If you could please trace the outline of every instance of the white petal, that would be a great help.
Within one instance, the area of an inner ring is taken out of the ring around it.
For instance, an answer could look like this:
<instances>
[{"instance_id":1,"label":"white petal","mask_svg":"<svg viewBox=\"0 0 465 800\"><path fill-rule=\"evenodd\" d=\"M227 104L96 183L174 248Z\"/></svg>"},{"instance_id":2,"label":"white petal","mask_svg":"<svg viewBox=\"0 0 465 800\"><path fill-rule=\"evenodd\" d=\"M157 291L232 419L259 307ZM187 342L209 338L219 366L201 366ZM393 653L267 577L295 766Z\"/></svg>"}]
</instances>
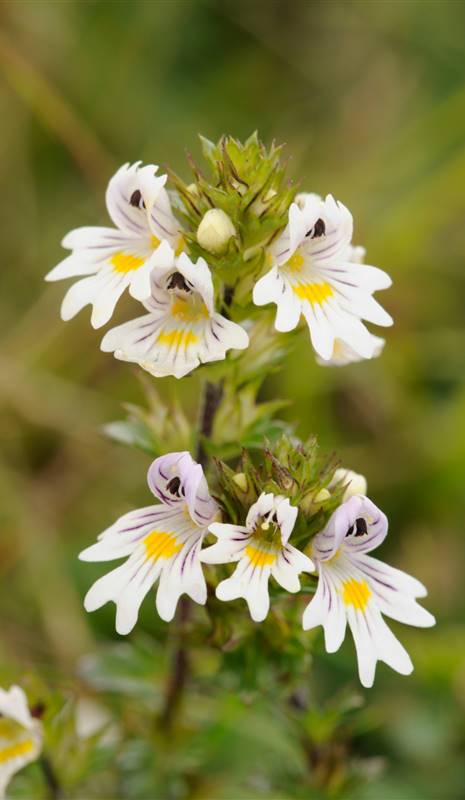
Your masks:
<instances>
[{"instance_id":1,"label":"white petal","mask_svg":"<svg viewBox=\"0 0 465 800\"><path fill-rule=\"evenodd\" d=\"M154 268L153 259L151 258L146 261L139 269L135 270L132 276L129 280L129 294L135 299L140 301L147 300L151 295L151 274Z\"/></svg>"},{"instance_id":2,"label":"white petal","mask_svg":"<svg viewBox=\"0 0 465 800\"><path fill-rule=\"evenodd\" d=\"M351 276L356 278L358 285L366 291L370 293L379 290L383 290L389 288L392 284L392 280L386 272L374 266L357 264L357 267L350 271Z\"/></svg>"},{"instance_id":3,"label":"white petal","mask_svg":"<svg viewBox=\"0 0 465 800\"><path fill-rule=\"evenodd\" d=\"M179 581L170 577L167 570L162 572L156 596L156 606L159 616L166 622L170 622L174 617L179 599L182 592Z\"/></svg>"},{"instance_id":4,"label":"white petal","mask_svg":"<svg viewBox=\"0 0 465 800\"><path fill-rule=\"evenodd\" d=\"M271 270L262 277L255 285L253 291L253 301L255 305L262 306L271 302L277 302L283 286L283 281L277 268L275 265Z\"/></svg>"},{"instance_id":5,"label":"white petal","mask_svg":"<svg viewBox=\"0 0 465 800\"><path fill-rule=\"evenodd\" d=\"M122 275L111 281L105 290L101 293L99 297L95 297L93 303L93 308L91 316L91 324L93 328L98 329L107 323L111 318L117 303L127 287L129 283L129 279L126 275Z\"/></svg>"},{"instance_id":6,"label":"white petal","mask_svg":"<svg viewBox=\"0 0 465 800\"><path fill-rule=\"evenodd\" d=\"M98 579L89 590L84 599L84 606L87 611L91 612L98 609L110 601L115 599L131 576L131 565L128 566L128 562L125 563Z\"/></svg>"},{"instance_id":7,"label":"white petal","mask_svg":"<svg viewBox=\"0 0 465 800\"><path fill-rule=\"evenodd\" d=\"M314 306L306 301L302 307L302 312L305 317L309 328L312 344L317 354L323 359L328 360L332 354L334 345L335 333L327 317L321 308L317 305Z\"/></svg>"},{"instance_id":8,"label":"white petal","mask_svg":"<svg viewBox=\"0 0 465 800\"><path fill-rule=\"evenodd\" d=\"M275 323L276 330L280 332L288 332L295 329L299 323L302 311L301 304L297 297L290 287L286 285L281 297L277 302L277 311Z\"/></svg>"},{"instance_id":9,"label":"white petal","mask_svg":"<svg viewBox=\"0 0 465 800\"><path fill-rule=\"evenodd\" d=\"M419 598L427 596L427 592L426 588L420 581L406 573L389 565L382 561L366 554L356 556L357 563L371 578L389 583L399 591L408 595Z\"/></svg>"},{"instance_id":10,"label":"white petal","mask_svg":"<svg viewBox=\"0 0 465 800\"><path fill-rule=\"evenodd\" d=\"M23 689L17 685L13 685L7 690L0 688L0 715L16 721L25 728L31 727L33 720L29 710L27 698Z\"/></svg>"},{"instance_id":11,"label":"white petal","mask_svg":"<svg viewBox=\"0 0 465 800\"><path fill-rule=\"evenodd\" d=\"M340 306L351 314L356 315L369 322L382 326L388 327L393 324L393 319L371 295L360 292L354 292L349 295L348 299L341 299Z\"/></svg>"},{"instance_id":12,"label":"white petal","mask_svg":"<svg viewBox=\"0 0 465 800\"><path fill-rule=\"evenodd\" d=\"M134 543L131 541L122 541L116 537L111 537L102 540L84 549L79 555L79 560L87 562L101 562L118 559L130 555L134 548Z\"/></svg>"},{"instance_id":13,"label":"white petal","mask_svg":"<svg viewBox=\"0 0 465 800\"><path fill-rule=\"evenodd\" d=\"M303 571L302 562L299 556L306 557L295 548L288 544L284 550L280 553L271 568L271 573L277 582L286 590L292 593L297 593L300 589L299 573ZM313 571L314 566L312 562L308 559L310 563L308 571Z\"/></svg>"},{"instance_id":14,"label":"white petal","mask_svg":"<svg viewBox=\"0 0 465 800\"><path fill-rule=\"evenodd\" d=\"M216 543L202 550L200 554L200 560L204 563L216 564L229 563L236 561L241 558L243 551L247 545L251 535L247 529L238 526L215 523L208 528L220 539Z\"/></svg>"},{"instance_id":15,"label":"white petal","mask_svg":"<svg viewBox=\"0 0 465 800\"><path fill-rule=\"evenodd\" d=\"M380 615L375 625L376 635L376 642L378 657L381 660L397 672L404 675L409 675L413 670L413 665L409 655L405 649L394 635Z\"/></svg>"},{"instance_id":16,"label":"white petal","mask_svg":"<svg viewBox=\"0 0 465 800\"><path fill-rule=\"evenodd\" d=\"M363 360L365 357L361 355L341 339L336 339L333 348L333 352L329 360L324 360L317 356L317 363L321 366L338 367ZM370 334L372 349L369 358L374 358L380 356L385 344L385 340Z\"/></svg>"},{"instance_id":17,"label":"white petal","mask_svg":"<svg viewBox=\"0 0 465 800\"><path fill-rule=\"evenodd\" d=\"M234 575L220 582L216 588L216 594L217 598L223 601L230 601L243 597L242 589L238 581L234 577Z\"/></svg>"},{"instance_id":18,"label":"white petal","mask_svg":"<svg viewBox=\"0 0 465 800\"><path fill-rule=\"evenodd\" d=\"M88 304L92 303L99 289L99 285L94 275L79 281L72 285L68 290L63 300L61 308L61 317L65 322L71 319Z\"/></svg>"},{"instance_id":19,"label":"white petal","mask_svg":"<svg viewBox=\"0 0 465 800\"><path fill-rule=\"evenodd\" d=\"M304 630L308 630L323 624L328 613L328 600L324 593L324 580L320 575L316 592L314 596L307 606L304 612L302 622Z\"/></svg>"},{"instance_id":20,"label":"white petal","mask_svg":"<svg viewBox=\"0 0 465 800\"><path fill-rule=\"evenodd\" d=\"M352 632L356 649L360 681L364 687L369 688L373 686L376 668L376 664L378 659L374 638L374 632L368 628L366 616L349 606L347 610L348 621Z\"/></svg>"},{"instance_id":21,"label":"white petal","mask_svg":"<svg viewBox=\"0 0 465 800\"><path fill-rule=\"evenodd\" d=\"M145 597L153 585L157 577L160 567L148 561L143 566L135 578L129 582L117 598L116 631L121 635L126 635L132 630L137 621L140 607Z\"/></svg>"},{"instance_id":22,"label":"white petal","mask_svg":"<svg viewBox=\"0 0 465 800\"><path fill-rule=\"evenodd\" d=\"M245 598L248 604L252 619L256 622L260 622L264 620L268 614L270 605L270 601L268 589L268 583L270 572L270 567L265 567L261 569L255 569L245 592Z\"/></svg>"},{"instance_id":23,"label":"white petal","mask_svg":"<svg viewBox=\"0 0 465 800\"><path fill-rule=\"evenodd\" d=\"M78 254L73 254L68 256L57 265L45 276L45 280L51 282L77 276L82 275L89 275L95 273L99 267L94 263L89 262L82 258L80 258Z\"/></svg>"}]
</instances>

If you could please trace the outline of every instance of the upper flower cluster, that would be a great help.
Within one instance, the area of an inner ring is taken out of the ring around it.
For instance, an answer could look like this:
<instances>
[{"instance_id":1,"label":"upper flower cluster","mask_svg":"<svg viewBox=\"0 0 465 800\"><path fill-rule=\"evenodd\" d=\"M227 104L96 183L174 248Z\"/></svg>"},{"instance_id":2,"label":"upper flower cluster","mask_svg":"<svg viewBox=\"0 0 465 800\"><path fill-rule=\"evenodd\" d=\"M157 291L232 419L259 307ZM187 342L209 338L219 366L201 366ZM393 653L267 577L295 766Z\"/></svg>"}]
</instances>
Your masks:
<instances>
[{"instance_id":1,"label":"upper flower cluster","mask_svg":"<svg viewBox=\"0 0 465 800\"><path fill-rule=\"evenodd\" d=\"M140 605L153 584L159 579L156 601L158 613L166 622L173 618L179 598L184 592L199 604L206 604L207 590L201 564L237 564L233 573L216 586L216 596L223 601L245 598L254 622L265 620L270 607L269 582L271 577L286 591L296 594L300 589L299 574L318 572L318 585L315 596L302 614L304 630L323 624L327 651L332 653L341 646L348 621L355 641L361 682L366 686L372 686L377 659L384 661L402 674L408 674L413 669L409 656L384 622L382 615L419 627L435 624L432 615L417 604L415 598L425 596L427 591L417 580L367 555L383 542L388 530L387 518L365 495L355 494L358 476L347 472L344 498L325 526L309 544L310 556L289 543L300 510L286 498L272 493L262 493L250 508L243 525L221 523L219 507L210 494L201 466L195 463L186 451L157 458L148 470L148 484L160 503L125 514L98 537L98 542L82 552L80 558L86 561L103 561L128 557L125 562L96 582L85 598L85 609L92 611L112 600L116 605L116 630L122 634L128 633L136 623ZM216 543L202 549L203 540L209 531L217 538Z\"/></svg>"},{"instance_id":2,"label":"upper flower cluster","mask_svg":"<svg viewBox=\"0 0 465 800\"><path fill-rule=\"evenodd\" d=\"M228 194L221 188L221 176L217 176L218 185L202 188L209 204L206 212L198 201L199 190L195 184L178 194L173 206L166 187L167 175L158 175L158 166L138 163L123 165L110 180L106 194L107 209L115 227L84 227L71 231L63 240L63 246L72 252L46 276L49 281L81 276L66 293L61 309L62 319L69 320L88 304L92 306L91 323L96 329L107 323L125 289L146 307L145 315L110 330L102 340L101 348L121 359L137 363L156 376L183 376L202 363L224 359L228 350L247 348L249 320L259 312L249 303L252 298L256 308L272 302L277 306L275 326L277 331L291 331L303 317L309 327L311 339L319 363L338 365L379 355L385 341L370 333L361 320L384 326L393 322L373 297L375 290L387 288L392 281L378 268L362 264L364 249L352 245L353 220L350 212L330 195L324 200L313 194L299 195L294 203L290 194L267 188L267 176L261 196L248 199L245 181L232 178ZM281 202L286 209L277 215L266 216L269 208ZM259 176L264 160L257 160L256 171ZM220 207L223 202L230 214Z\"/></svg>"}]
</instances>

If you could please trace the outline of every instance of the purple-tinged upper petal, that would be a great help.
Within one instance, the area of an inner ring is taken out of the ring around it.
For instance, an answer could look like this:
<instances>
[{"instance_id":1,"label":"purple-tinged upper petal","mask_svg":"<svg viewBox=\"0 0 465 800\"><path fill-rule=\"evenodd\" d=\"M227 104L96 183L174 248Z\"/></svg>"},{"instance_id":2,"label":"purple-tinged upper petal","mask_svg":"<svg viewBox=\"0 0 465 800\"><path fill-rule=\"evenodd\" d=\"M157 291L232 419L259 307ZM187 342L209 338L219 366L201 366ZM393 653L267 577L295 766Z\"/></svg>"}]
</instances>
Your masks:
<instances>
[{"instance_id":1,"label":"purple-tinged upper petal","mask_svg":"<svg viewBox=\"0 0 465 800\"><path fill-rule=\"evenodd\" d=\"M333 557L341 546L350 553L362 553L371 551L380 545L388 533L388 520L384 513L379 509L366 497L359 494L350 498L345 502L334 512L323 531L314 538L313 553L318 560L325 561Z\"/></svg>"},{"instance_id":2,"label":"purple-tinged upper petal","mask_svg":"<svg viewBox=\"0 0 465 800\"><path fill-rule=\"evenodd\" d=\"M180 504L185 504L192 519L200 526L208 526L213 520L217 512L217 505L210 495L205 477L201 465L195 462L187 451L168 454L154 460L148 471L148 484L153 493L166 505L174 506Z\"/></svg>"}]
</instances>

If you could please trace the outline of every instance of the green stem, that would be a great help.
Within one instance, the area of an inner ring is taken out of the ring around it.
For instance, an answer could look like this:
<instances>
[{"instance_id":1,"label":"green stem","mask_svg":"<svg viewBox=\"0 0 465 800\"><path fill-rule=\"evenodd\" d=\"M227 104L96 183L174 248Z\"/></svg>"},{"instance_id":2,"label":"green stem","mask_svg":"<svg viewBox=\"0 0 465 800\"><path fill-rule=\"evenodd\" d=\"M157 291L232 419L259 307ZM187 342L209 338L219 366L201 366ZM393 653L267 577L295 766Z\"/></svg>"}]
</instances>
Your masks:
<instances>
[{"instance_id":1,"label":"green stem","mask_svg":"<svg viewBox=\"0 0 465 800\"><path fill-rule=\"evenodd\" d=\"M216 384L207 381L204 388L204 397L199 428L199 438L196 457L198 462L204 467L207 460L207 454L204 449L203 440L210 438L213 428L214 419L223 395L223 381Z\"/></svg>"},{"instance_id":2,"label":"green stem","mask_svg":"<svg viewBox=\"0 0 465 800\"><path fill-rule=\"evenodd\" d=\"M52 800L58 800L63 797L63 792L52 764L46 755L42 754L39 759L39 763L46 783L48 788L48 797Z\"/></svg>"}]
</instances>

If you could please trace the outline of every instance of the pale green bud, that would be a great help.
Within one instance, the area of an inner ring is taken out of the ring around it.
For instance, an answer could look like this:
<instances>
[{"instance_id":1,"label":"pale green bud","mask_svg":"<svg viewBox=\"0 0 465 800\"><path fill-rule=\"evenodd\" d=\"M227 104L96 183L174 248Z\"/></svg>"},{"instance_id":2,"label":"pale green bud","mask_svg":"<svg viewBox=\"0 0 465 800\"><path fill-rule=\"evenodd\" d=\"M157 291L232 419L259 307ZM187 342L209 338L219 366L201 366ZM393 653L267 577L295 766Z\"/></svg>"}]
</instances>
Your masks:
<instances>
[{"instance_id":1,"label":"pale green bud","mask_svg":"<svg viewBox=\"0 0 465 800\"><path fill-rule=\"evenodd\" d=\"M245 473L241 472L242 473L238 473L233 476L233 480L238 487L245 493L248 489L248 484L247 479Z\"/></svg>"},{"instance_id":2,"label":"pale green bud","mask_svg":"<svg viewBox=\"0 0 465 800\"><path fill-rule=\"evenodd\" d=\"M236 234L235 228L229 216L222 209L211 209L205 213L197 231L197 242L206 250L214 254L221 254L226 250L229 239Z\"/></svg>"},{"instance_id":3,"label":"pale green bud","mask_svg":"<svg viewBox=\"0 0 465 800\"><path fill-rule=\"evenodd\" d=\"M323 488L314 496L313 501L315 503L320 503L325 501L329 499L331 496L330 492L327 489Z\"/></svg>"},{"instance_id":4,"label":"pale green bud","mask_svg":"<svg viewBox=\"0 0 465 800\"><path fill-rule=\"evenodd\" d=\"M335 471L334 476L329 487L331 488L338 484L344 484L346 487L343 497L343 502L355 495L367 495L367 482L364 476L348 469L340 468Z\"/></svg>"}]
</instances>

